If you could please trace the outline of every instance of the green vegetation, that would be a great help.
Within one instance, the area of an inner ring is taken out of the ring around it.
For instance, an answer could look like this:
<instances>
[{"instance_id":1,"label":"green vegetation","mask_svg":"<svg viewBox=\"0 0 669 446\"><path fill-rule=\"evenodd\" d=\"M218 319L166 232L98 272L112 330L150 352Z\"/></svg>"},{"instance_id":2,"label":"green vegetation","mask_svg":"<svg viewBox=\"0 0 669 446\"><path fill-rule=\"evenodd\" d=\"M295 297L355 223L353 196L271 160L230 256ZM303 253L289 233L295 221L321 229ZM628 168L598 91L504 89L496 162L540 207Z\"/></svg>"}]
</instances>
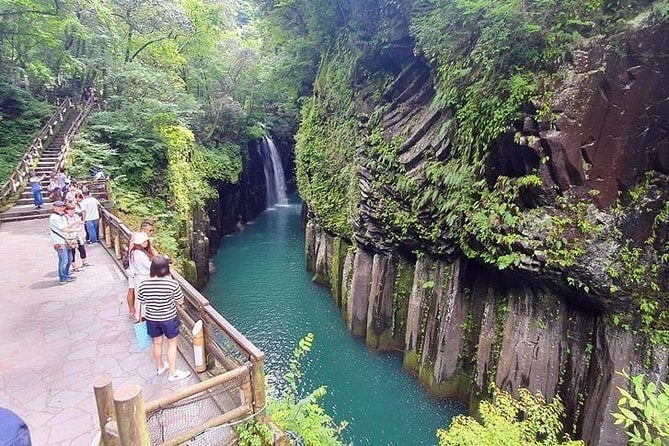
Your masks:
<instances>
[{"instance_id":1,"label":"green vegetation","mask_svg":"<svg viewBox=\"0 0 669 446\"><path fill-rule=\"evenodd\" d=\"M666 444L669 439L669 385L663 382L658 385L651 381L647 380L645 376L641 374L632 377L624 371L620 374L631 384L631 391L618 387L621 397L618 402L618 412L611 414L615 419L614 424L621 426L629 438L629 443L634 445L657 446Z\"/></svg>"},{"instance_id":2,"label":"green vegetation","mask_svg":"<svg viewBox=\"0 0 669 446\"><path fill-rule=\"evenodd\" d=\"M326 388L322 386L306 394L302 388L302 373L300 367L300 362L312 348L314 337L313 333L308 333L299 342L289 363L289 371L284 375L285 389L281 396L270 398L268 405L268 412L273 421L283 430L298 436L306 446L334 446L343 444L338 438L339 434L346 426L346 421L337 426L330 416L325 413L318 401L326 395Z\"/></svg>"},{"instance_id":3,"label":"green vegetation","mask_svg":"<svg viewBox=\"0 0 669 446\"><path fill-rule=\"evenodd\" d=\"M4 183L13 172L34 138L53 112L54 108L47 103L36 98L28 91L4 82L0 79L0 148L0 183Z\"/></svg>"},{"instance_id":4,"label":"green vegetation","mask_svg":"<svg viewBox=\"0 0 669 446\"><path fill-rule=\"evenodd\" d=\"M499 389L494 388L492 402L483 401L480 406L479 411L481 423L468 416L460 415L454 418L448 430L438 430L439 446L462 446L469 445L494 446L499 445L516 446L543 445L547 446L568 445L575 446L585 444L580 441L571 441L568 437L562 438L563 425L561 420L564 415L564 408L558 396L554 397L551 403L547 403L541 394L533 395L526 389L519 389L519 399L515 399L508 393Z\"/></svg>"}]
</instances>

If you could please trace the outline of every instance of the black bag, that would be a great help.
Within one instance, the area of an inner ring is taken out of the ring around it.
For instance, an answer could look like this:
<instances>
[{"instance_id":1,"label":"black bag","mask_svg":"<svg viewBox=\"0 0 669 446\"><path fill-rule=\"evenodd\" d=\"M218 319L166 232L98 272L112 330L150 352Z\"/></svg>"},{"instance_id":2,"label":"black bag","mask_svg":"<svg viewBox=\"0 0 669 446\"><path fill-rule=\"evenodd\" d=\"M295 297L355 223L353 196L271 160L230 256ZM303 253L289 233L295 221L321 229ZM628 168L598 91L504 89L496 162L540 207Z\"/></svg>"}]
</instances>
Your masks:
<instances>
[{"instance_id":1,"label":"black bag","mask_svg":"<svg viewBox=\"0 0 669 446\"><path fill-rule=\"evenodd\" d=\"M122 262L123 269L129 269L130 262L129 253L130 255L130 250L129 250L127 251L126 251L122 258L121 262Z\"/></svg>"}]
</instances>

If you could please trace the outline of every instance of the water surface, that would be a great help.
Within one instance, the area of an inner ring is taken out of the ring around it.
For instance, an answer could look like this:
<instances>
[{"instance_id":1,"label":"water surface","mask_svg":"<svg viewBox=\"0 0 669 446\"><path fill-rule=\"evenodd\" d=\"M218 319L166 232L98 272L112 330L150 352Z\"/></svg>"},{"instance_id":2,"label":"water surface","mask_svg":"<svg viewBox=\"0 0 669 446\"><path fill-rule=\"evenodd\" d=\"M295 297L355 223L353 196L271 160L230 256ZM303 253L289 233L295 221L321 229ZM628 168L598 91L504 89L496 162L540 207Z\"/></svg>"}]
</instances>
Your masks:
<instances>
[{"instance_id":1,"label":"water surface","mask_svg":"<svg viewBox=\"0 0 669 446\"><path fill-rule=\"evenodd\" d=\"M326 384L328 393L323 402L325 409L338 422L345 420L349 423L343 434L344 440L355 445L433 445L437 443L435 433L437 428L448 426L453 415L464 411L464 407L456 403L438 401L430 397L415 379L402 370L400 356L368 351L363 340L352 338L347 331L339 310L333 303L327 290L312 283L310 275L305 271L304 250L304 235L300 225L300 205L295 197L290 197L290 205L263 212L256 220L248 223L244 231L224 238L214 261L216 268L204 292L213 306L266 354L265 370L271 385L281 387L281 376L286 372L288 362L299 339L309 331L315 334L314 347L303 363L304 380L307 391Z\"/></svg>"}]
</instances>

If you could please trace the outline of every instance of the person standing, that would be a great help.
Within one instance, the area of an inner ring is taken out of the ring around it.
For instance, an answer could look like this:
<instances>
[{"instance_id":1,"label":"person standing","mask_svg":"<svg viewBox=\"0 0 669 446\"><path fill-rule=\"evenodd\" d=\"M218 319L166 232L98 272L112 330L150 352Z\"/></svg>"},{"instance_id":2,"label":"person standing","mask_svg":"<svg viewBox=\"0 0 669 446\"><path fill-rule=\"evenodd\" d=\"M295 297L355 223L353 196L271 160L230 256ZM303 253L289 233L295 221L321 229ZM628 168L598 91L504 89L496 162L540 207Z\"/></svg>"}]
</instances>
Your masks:
<instances>
[{"instance_id":1,"label":"person standing","mask_svg":"<svg viewBox=\"0 0 669 446\"><path fill-rule=\"evenodd\" d=\"M78 249L82 263L82 267L88 266L86 249L85 244L85 234L84 225L80 213L76 213L76 206L68 202L65 207L65 213L72 238L77 240L76 246L72 245L69 252L70 254L71 269L74 273L80 269L76 263L76 252Z\"/></svg>"},{"instance_id":2,"label":"person standing","mask_svg":"<svg viewBox=\"0 0 669 446\"><path fill-rule=\"evenodd\" d=\"M139 301L145 304L146 312L147 332L153 340L152 351L152 358L156 366L156 373L161 374L168 370L168 381L176 381L186 378L190 375L189 371L176 369L176 362L179 328L180 323L176 305L183 305L183 294L180 285L170 277L170 260L162 256L157 256L152 260L150 268L150 278L142 282L137 288L137 296ZM162 359L162 353L163 335L167 340L167 364Z\"/></svg>"},{"instance_id":3,"label":"person standing","mask_svg":"<svg viewBox=\"0 0 669 446\"><path fill-rule=\"evenodd\" d=\"M62 168L58 174L57 173L56 177L61 193L61 199L65 197L70 180L69 179L64 168Z\"/></svg>"},{"instance_id":4,"label":"person standing","mask_svg":"<svg viewBox=\"0 0 669 446\"><path fill-rule=\"evenodd\" d=\"M151 261L154 257L148 234L141 232L133 233L133 243L128 255L129 260L128 277L128 287L135 289L145 280L149 278ZM143 311L135 311L133 300L133 307L128 309L130 313L138 322L143 315Z\"/></svg>"},{"instance_id":5,"label":"person standing","mask_svg":"<svg viewBox=\"0 0 669 446\"><path fill-rule=\"evenodd\" d=\"M100 204L96 198L92 196L90 190L83 190L84 199L79 203L82 210L82 217L84 221L86 232L88 236L89 244L94 244L98 242L99 219L100 217L98 208Z\"/></svg>"},{"instance_id":6,"label":"person standing","mask_svg":"<svg viewBox=\"0 0 669 446\"><path fill-rule=\"evenodd\" d=\"M131 317L135 317L135 282L132 276L132 272L130 269L130 261L128 264L128 289L126 298L128 307L128 310ZM149 237L149 242L148 247L149 253L149 257L153 258L159 254L153 247L150 242L150 238L154 235L154 224L148 221L143 221L140 228L139 232L144 233ZM129 259L135 243L135 233L133 233L130 238L127 250L128 255L127 258Z\"/></svg>"},{"instance_id":7,"label":"person standing","mask_svg":"<svg viewBox=\"0 0 669 446\"><path fill-rule=\"evenodd\" d=\"M31 190L33 194L35 209L41 209L43 205L43 200L41 182L44 178L44 175L38 177L34 170L29 178L29 185Z\"/></svg>"},{"instance_id":8,"label":"person standing","mask_svg":"<svg viewBox=\"0 0 669 446\"><path fill-rule=\"evenodd\" d=\"M49 218L49 227L52 244L58 255L58 269L59 283L62 285L75 280L70 274L70 265L69 248L67 243L68 237L66 233L69 225L64 214L65 210L65 203L59 200L53 203L53 212Z\"/></svg>"}]
</instances>

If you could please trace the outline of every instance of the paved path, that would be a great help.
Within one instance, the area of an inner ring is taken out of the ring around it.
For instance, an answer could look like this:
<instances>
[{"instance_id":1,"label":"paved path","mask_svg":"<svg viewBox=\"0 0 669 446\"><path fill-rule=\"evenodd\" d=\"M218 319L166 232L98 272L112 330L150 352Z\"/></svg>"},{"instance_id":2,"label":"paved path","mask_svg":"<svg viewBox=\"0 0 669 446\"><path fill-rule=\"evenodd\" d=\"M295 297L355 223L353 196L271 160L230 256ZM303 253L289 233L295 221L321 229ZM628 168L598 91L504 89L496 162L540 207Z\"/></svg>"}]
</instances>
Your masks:
<instances>
[{"instance_id":1,"label":"paved path","mask_svg":"<svg viewBox=\"0 0 669 446\"><path fill-rule=\"evenodd\" d=\"M75 274L77 281L59 286L56 270L57 256L50 244L47 219L5 223L0 226L0 270L3 278L0 317L0 406L7 407L20 415L30 428L33 445L90 445L98 426L92 383L105 373L111 376L115 388L129 384L142 385L145 400L151 400L198 381L193 375L183 382L169 383L165 375L157 376L148 351L141 352L135 347L132 323L128 316L125 301L127 286L124 276L102 246L87 247L91 266ZM177 367L188 368L179 356Z\"/></svg>"}]
</instances>

